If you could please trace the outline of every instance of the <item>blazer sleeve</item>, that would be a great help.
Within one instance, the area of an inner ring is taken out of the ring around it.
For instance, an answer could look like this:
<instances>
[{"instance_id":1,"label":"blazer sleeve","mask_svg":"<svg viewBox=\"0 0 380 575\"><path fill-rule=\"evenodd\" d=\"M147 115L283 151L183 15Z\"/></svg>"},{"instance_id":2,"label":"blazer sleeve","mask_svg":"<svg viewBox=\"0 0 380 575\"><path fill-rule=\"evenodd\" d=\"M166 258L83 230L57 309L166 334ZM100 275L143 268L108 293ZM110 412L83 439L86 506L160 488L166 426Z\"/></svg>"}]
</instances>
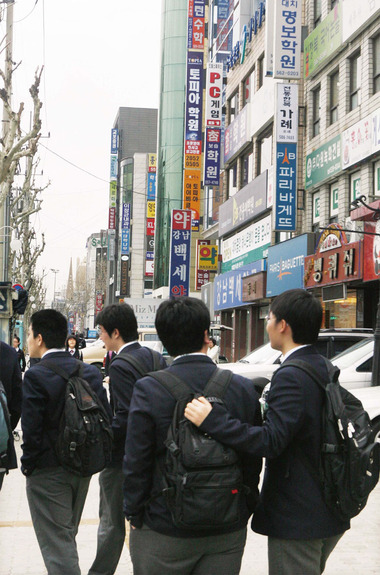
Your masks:
<instances>
[{"instance_id":1,"label":"blazer sleeve","mask_svg":"<svg viewBox=\"0 0 380 575\"><path fill-rule=\"evenodd\" d=\"M220 441L239 450L253 455L270 458L275 458L283 452L302 425L305 411L304 406L304 393L296 371L291 368L284 368L273 377L272 384L268 397L268 409L265 422L262 427L245 423L233 418L221 405L215 405L200 427L202 431L206 432Z\"/></svg>"},{"instance_id":2,"label":"blazer sleeve","mask_svg":"<svg viewBox=\"0 0 380 575\"><path fill-rule=\"evenodd\" d=\"M19 361L16 353L15 356L10 367L11 375L11 397L9 403L8 402L11 419L11 425L13 431L16 427L21 417L22 401L22 375Z\"/></svg>"}]
</instances>

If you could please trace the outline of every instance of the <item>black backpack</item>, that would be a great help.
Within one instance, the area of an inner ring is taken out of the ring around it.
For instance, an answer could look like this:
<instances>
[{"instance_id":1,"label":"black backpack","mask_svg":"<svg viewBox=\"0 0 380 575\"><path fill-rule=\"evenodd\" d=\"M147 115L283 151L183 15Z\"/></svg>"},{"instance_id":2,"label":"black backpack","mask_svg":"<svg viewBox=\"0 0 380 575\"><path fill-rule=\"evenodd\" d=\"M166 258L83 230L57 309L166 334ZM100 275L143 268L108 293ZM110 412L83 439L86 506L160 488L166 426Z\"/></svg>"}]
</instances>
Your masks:
<instances>
[{"instance_id":1,"label":"black backpack","mask_svg":"<svg viewBox=\"0 0 380 575\"><path fill-rule=\"evenodd\" d=\"M160 465L160 472L162 476L163 490L152 498L163 495L167 506L171 513L173 522L179 528L199 532L221 528L233 527L239 523L241 500L250 490L243 485L243 476L239 457L235 451L203 433L183 416L187 402L198 396L186 383L169 371L164 370L148 374L172 394L176 401L174 412L165 443L167 449L164 465ZM231 380L232 372L216 368L204 391L204 395L210 402L223 403L223 398Z\"/></svg>"},{"instance_id":2,"label":"black backpack","mask_svg":"<svg viewBox=\"0 0 380 575\"><path fill-rule=\"evenodd\" d=\"M317 482L321 485L324 501L335 516L342 520L348 520L358 515L365 506L370 493L377 484L379 477L379 443L374 443L370 419L361 402L351 393L338 383L339 370L325 359L329 373L329 383L321 383L320 374L306 362L302 360L294 359L285 363L284 367L294 366L306 372L324 391L325 395L323 413L322 447L319 470L314 468L301 450L296 451L306 467Z\"/></svg>"},{"instance_id":3,"label":"black backpack","mask_svg":"<svg viewBox=\"0 0 380 575\"><path fill-rule=\"evenodd\" d=\"M90 476L102 470L111 462L113 438L112 426L107 413L98 397L89 384L82 376L82 362L76 359L77 368L71 375L53 363L44 360L43 364L67 381L65 395L65 406L61 417L58 436L55 447L56 455L62 467L75 474L84 477Z\"/></svg>"},{"instance_id":4,"label":"black backpack","mask_svg":"<svg viewBox=\"0 0 380 575\"><path fill-rule=\"evenodd\" d=\"M3 384L0 379L0 471L5 471L7 474L9 470L9 461L8 452L9 442L12 436L12 431L9 412L8 408L7 399L5 391Z\"/></svg>"}]
</instances>

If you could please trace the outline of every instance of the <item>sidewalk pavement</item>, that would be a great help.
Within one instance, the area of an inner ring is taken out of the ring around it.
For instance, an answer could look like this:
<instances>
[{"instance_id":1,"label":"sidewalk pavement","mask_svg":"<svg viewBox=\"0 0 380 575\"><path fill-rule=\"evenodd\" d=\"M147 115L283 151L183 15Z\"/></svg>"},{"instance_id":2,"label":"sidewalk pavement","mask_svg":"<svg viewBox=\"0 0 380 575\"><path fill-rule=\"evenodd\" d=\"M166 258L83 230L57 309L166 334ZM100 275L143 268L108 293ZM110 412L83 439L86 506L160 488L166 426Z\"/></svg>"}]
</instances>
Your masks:
<instances>
[{"instance_id":1,"label":"sidewalk pavement","mask_svg":"<svg viewBox=\"0 0 380 575\"><path fill-rule=\"evenodd\" d=\"M25 493L25 479L19 470L15 470L5 477L0 497L0 575L47 575L44 566L32 525ZM380 483L371 495L367 505L360 515L352 520L352 527L343 537L329 559L324 575L378 575L380 569ZM98 481L96 476L91 479L90 487L77 539L82 574L86 575L95 555L98 518ZM249 529L248 537L240 575L267 575L266 537L255 534ZM127 537L121 559L115 575L132 575L132 566L129 555ZM18 456L22 453L18 442L17 446ZM295 573L291 575L308 575Z\"/></svg>"}]
</instances>

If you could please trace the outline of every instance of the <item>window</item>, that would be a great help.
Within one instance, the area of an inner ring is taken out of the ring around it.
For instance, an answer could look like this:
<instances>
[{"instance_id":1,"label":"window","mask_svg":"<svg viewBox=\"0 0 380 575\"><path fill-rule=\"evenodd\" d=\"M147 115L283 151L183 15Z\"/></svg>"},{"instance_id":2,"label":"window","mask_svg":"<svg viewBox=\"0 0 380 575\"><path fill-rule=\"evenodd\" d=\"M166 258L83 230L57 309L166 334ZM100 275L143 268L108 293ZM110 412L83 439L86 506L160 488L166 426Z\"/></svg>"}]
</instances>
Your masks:
<instances>
[{"instance_id":1,"label":"window","mask_svg":"<svg viewBox=\"0 0 380 575\"><path fill-rule=\"evenodd\" d=\"M373 178L374 190L373 194L376 196L380 196L380 160L376 162L375 161L373 168Z\"/></svg>"},{"instance_id":2,"label":"window","mask_svg":"<svg viewBox=\"0 0 380 575\"><path fill-rule=\"evenodd\" d=\"M249 183L253 178L253 153L251 152L247 152L242 158L242 164L241 162L242 170L242 174L241 183L242 187L243 187Z\"/></svg>"},{"instance_id":3,"label":"window","mask_svg":"<svg viewBox=\"0 0 380 575\"><path fill-rule=\"evenodd\" d=\"M317 27L320 22L321 22L322 16L322 0L314 0L314 27Z\"/></svg>"},{"instance_id":4,"label":"window","mask_svg":"<svg viewBox=\"0 0 380 575\"><path fill-rule=\"evenodd\" d=\"M373 41L373 92L374 94L380 91L380 34Z\"/></svg>"},{"instance_id":5,"label":"window","mask_svg":"<svg viewBox=\"0 0 380 575\"><path fill-rule=\"evenodd\" d=\"M361 66L361 58L360 53L358 53L350 59L350 110L353 110L360 105L360 90Z\"/></svg>"},{"instance_id":6,"label":"window","mask_svg":"<svg viewBox=\"0 0 380 575\"><path fill-rule=\"evenodd\" d=\"M266 132L261 138L258 142L258 175L271 167L273 163L272 160L272 127L270 132Z\"/></svg>"},{"instance_id":7,"label":"window","mask_svg":"<svg viewBox=\"0 0 380 575\"><path fill-rule=\"evenodd\" d=\"M231 123L238 114L239 110L238 109L238 93L236 93L231 97L230 102L230 119L229 123Z\"/></svg>"},{"instance_id":8,"label":"window","mask_svg":"<svg viewBox=\"0 0 380 575\"><path fill-rule=\"evenodd\" d=\"M244 81L243 86L243 104L244 106L251 101L253 95L255 90L255 70L253 69Z\"/></svg>"},{"instance_id":9,"label":"window","mask_svg":"<svg viewBox=\"0 0 380 575\"><path fill-rule=\"evenodd\" d=\"M337 182L331 185L330 186L330 221L339 214L339 187Z\"/></svg>"},{"instance_id":10,"label":"window","mask_svg":"<svg viewBox=\"0 0 380 575\"><path fill-rule=\"evenodd\" d=\"M321 220L321 194L319 190L313 194L312 199L313 204L312 205L312 223L314 224L318 224Z\"/></svg>"},{"instance_id":11,"label":"window","mask_svg":"<svg viewBox=\"0 0 380 575\"><path fill-rule=\"evenodd\" d=\"M264 54L258 59L257 63L258 71L258 89L260 89L261 88L263 84L264 74Z\"/></svg>"},{"instance_id":12,"label":"window","mask_svg":"<svg viewBox=\"0 0 380 575\"><path fill-rule=\"evenodd\" d=\"M359 171L352 174L351 173L350 180L350 202L352 202L359 197L360 197L361 193L360 191L361 185L360 171Z\"/></svg>"},{"instance_id":13,"label":"window","mask_svg":"<svg viewBox=\"0 0 380 575\"><path fill-rule=\"evenodd\" d=\"M320 86L319 86L312 92L313 104L312 102L313 108L313 137L317 136L320 132Z\"/></svg>"},{"instance_id":14,"label":"window","mask_svg":"<svg viewBox=\"0 0 380 575\"><path fill-rule=\"evenodd\" d=\"M330 124L335 123L338 119L338 115L339 93L339 73L338 71L330 76Z\"/></svg>"},{"instance_id":15,"label":"window","mask_svg":"<svg viewBox=\"0 0 380 575\"><path fill-rule=\"evenodd\" d=\"M235 163L229 170L228 191L228 196L230 197L236 194L237 190L237 163Z\"/></svg>"}]
</instances>

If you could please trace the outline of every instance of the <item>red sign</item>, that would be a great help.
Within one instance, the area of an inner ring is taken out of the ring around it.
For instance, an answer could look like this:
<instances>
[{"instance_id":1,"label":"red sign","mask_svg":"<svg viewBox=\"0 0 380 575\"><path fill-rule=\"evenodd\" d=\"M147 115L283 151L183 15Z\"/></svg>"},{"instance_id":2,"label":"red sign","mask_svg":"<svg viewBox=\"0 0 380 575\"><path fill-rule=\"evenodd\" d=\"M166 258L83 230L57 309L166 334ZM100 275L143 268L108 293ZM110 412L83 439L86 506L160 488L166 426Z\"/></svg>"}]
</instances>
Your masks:
<instances>
[{"instance_id":1,"label":"red sign","mask_svg":"<svg viewBox=\"0 0 380 575\"><path fill-rule=\"evenodd\" d=\"M191 225L192 221L191 212L190 210L173 210L172 215L172 230L191 230Z\"/></svg>"},{"instance_id":2,"label":"red sign","mask_svg":"<svg viewBox=\"0 0 380 575\"><path fill-rule=\"evenodd\" d=\"M380 219L376 222L365 222L365 232L369 232L369 234L364 234L364 262L363 281L380 280ZM372 234L378 234L376 235L370 235Z\"/></svg>"},{"instance_id":3,"label":"red sign","mask_svg":"<svg viewBox=\"0 0 380 575\"><path fill-rule=\"evenodd\" d=\"M108 229L112 230L116 229L116 208L112 207L110 208L109 209L109 220Z\"/></svg>"},{"instance_id":4,"label":"red sign","mask_svg":"<svg viewBox=\"0 0 380 575\"><path fill-rule=\"evenodd\" d=\"M155 232L155 218L147 218L147 235L150 236L154 236Z\"/></svg>"},{"instance_id":5,"label":"red sign","mask_svg":"<svg viewBox=\"0 0 380 575\"><path fill-rule=\"evenodd\" d=\"M99 313L102 310L103 306L103 295L101 291L97 291L96 293L95 308L95 314Z\"/></svg>"},{"instance_id":6,"label":"red sign","mask_svg":"<svg viewBox=\"0 0 380 575\"><path fill-rule=\"evenodd\" d=\"M354 243L344 244L340 247L322 252L319 250L313 255L305 257L305 267L304 284L305 288L311 288L356 280L362 278L363 272L362 242L352 242Z\"/></svg>"}]
</instances>

